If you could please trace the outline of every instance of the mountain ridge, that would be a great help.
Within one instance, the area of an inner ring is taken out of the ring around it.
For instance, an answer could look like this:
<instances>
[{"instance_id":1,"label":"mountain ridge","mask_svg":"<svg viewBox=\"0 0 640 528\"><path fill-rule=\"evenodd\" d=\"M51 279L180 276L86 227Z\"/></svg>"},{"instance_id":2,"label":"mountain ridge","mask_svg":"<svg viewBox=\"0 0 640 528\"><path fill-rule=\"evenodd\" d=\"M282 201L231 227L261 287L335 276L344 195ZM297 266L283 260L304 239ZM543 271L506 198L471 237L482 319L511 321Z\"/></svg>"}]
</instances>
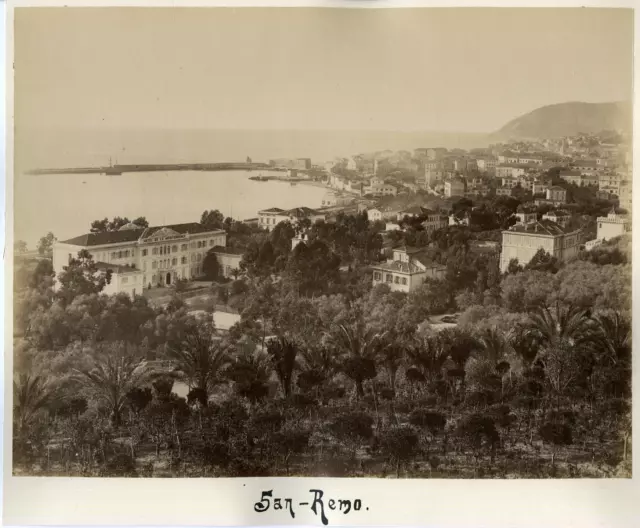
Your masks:
<instances>
[{"instance_id":1,"label":"mountain ridge","mask_svg":"<svg viewBox=\"0 0 640 528\"><path fill-rule=\"evenodd\" d=\"M513 119L507 123L499 130L491 134L491 138L504 140L515 139L536 139L555 138L576 135L580 133L590 133L594 134L606 130L615 130L621 132L630 133L632 129L632 105L630 101L622 101L599 103L591 103L576 101L571 101L543 106Z\"/></svg>"}]
</instances>

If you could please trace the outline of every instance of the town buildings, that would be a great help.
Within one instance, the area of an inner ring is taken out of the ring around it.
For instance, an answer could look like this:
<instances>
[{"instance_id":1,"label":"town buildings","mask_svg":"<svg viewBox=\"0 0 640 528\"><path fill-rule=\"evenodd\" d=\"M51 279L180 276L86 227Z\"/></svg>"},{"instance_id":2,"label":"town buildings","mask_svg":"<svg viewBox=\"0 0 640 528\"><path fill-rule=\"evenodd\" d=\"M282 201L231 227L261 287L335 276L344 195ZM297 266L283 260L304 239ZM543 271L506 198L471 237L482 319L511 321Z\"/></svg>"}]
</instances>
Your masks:
<instances>
[{"instance_id":1,"label":"town buildings","mask_svg":"<svg viewBox=\"0 0 640 528\"><path fill-rule=\"evenodd\" d=\"M424 254L423 250L405 247L393 248L393 257L385 263L372 266L373 272L373 285L386 284L393 291L411 292L415 290L429 278L436 279L443 279L446 273L446 268L429 260Z\"/></svg>"},{"instance_id":2,"label":"town buildings","mask_svg":"<svg viewBox=\"0 0 640 528\"><path fill-rule=\"evenodd\" d=\"M527 265L539 249L543 249L551 255L562 261L570 259L578 254L580 242L580 230L569 231L557 224L548 220L541 220L525 224L518 224L513 226L508 230L502 232L502 250L500 260L500 268L502 272L506 271L512 259L517 259L519 265Z\"/></svg>"},{"instance_id":3,"label":"town buildings","mask_svg":"<svg viewBox=\"0 0 640 528\"><path fill-rule=\"evenodd\" d=\"M105 287L104 293L108 294L124 292L132 296L142 294L143 289L155 286L169 286L179 279L192 279L202 275L202 263L208 251L213 248L226 246L226 233L222 230L210 228L198 223L186 223L152 227L142 229L134 224L128 224L115 231L85 234L63 241L55 243L53 249L53 268L58 275L81 250L86 250L91 254L99 269L112 271L111 283Z\"/></svg>"},{"instance_id":4,"label":"town buildings","mask_svg":"<svg viewBox=\"0 0 640 528\"><path fill-rule=\"evenodd\" d=\"M367 215L369 222L381 221L384 220L395 219L398 215L398 211L394 209L390 208L373 208L367 210Z\"/></svg>"},{"instance_id":5,"label":"town buildings","mask_svg":"<svg viewBox=\"0 0 640 528\"><path fill-rule=\"evenodd\" d=\"M284 210L276 207L269 209L258 211L258 225L263 228L269 231L273 230L278 223L288 221L294 224L303 218L308 218L312 224L319 220L325 220L327 216L323 213L307 207L300 207L288 210Z\"/></svg>"},{"instance_id":6,"label":"town buildings","mask_svg":"<svg viewBox=\"0 0 640 528\"><path fill-rule=\"evenodd\" d=\"M546 191L546 200L554 204L565 204L567 200L567 191L563 187L557 186L551 186Z\"/></svg>"},{"instance_id":7,"label":"town buildings","mask_svg":"<svg viewBox=\"0 0 640 528\"><path fill-rule=\"evenodd\" d=\"M558 224L565 229L567 227L571 219L571 215L567 211L559 210L553 210L555 211L550 211L544 214L542 217L543 220L548 220Z\"/></svg>"},{"instance_id":8,"label":"town buildings","mask_svg":"<svg viewBox=\"0 0 640 528\"><path fill-rule=\"evenodd\" d=\"M459 178L454 177L444 183L444 193L446 197L463 196L465 191L465 186L464 182Z\"/></svg>"},{"instance_id":9,"label":"town buildings","mask_svg":"<svg viewBox=\"0 0 640 528\"><path fill-rule=\"evenodd\" d=\"M221 246L214 246L209 252L215 254L219 264L222 276L226 278L230 278L234 276L234 273L237 273L240 268L240 263L244 254L242 250Z\"/></svg>"},{"instance_id":10,"label":"town buildings","mask_svg":"<svg viewBox=\"0 0 640 528\"><path fill-rule=\"evenodd\" d=\"M279 158L275 159L269 160L269 165L275 168L283 168L290 169L307 170L311 169L311 158L298 158L294 159L286 158Z\"/></svg>"}]
</instances>

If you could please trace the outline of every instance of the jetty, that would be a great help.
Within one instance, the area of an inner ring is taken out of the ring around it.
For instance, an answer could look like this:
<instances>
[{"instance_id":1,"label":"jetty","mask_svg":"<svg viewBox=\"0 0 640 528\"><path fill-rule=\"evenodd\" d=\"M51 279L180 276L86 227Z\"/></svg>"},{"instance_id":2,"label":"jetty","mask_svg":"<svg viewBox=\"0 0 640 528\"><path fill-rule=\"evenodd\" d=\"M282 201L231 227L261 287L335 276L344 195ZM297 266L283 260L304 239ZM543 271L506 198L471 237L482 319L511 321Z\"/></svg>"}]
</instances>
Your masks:
<instances>
[{"instance_id":1,"label":"jetty","mask_svg":"<svg viewBox=\"0 0 640 528\"><path fill-rule=\"evenodd\" d=\"M100 167L53 168L34 169L26 172L30 175L80 174L84 174L121 175L125 173L144 172L189 171L207 171L207 172L236 170L241 171L264 170L274 170L268 164L262 163L232 162L224 162L220 163L195 163L173 164L119 164Z\"/></svg>"}]
</instances>

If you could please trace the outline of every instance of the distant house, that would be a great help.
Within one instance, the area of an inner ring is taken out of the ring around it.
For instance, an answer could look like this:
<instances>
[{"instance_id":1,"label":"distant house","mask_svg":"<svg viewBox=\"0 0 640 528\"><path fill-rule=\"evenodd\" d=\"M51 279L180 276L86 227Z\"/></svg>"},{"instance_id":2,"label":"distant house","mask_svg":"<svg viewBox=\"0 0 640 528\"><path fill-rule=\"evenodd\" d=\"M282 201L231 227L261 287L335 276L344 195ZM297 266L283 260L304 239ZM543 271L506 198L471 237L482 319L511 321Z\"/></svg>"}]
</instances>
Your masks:
<instances>
[{"instance_id":1,"label":"distant house","mask_svg":"<svg viewBox=\"0 0 640 528\"><path fill-rule=\"evenodd\" d=\"M551 186L548 183L539 181L534 181L531 190L534 195L546 193L547 189Z\"/></svg>"},{"instance_id":2,"label":"distant house","mask_svg":"<svg viewBox=\"0 0 640 528\"><path fill-rule=\"evenodd\" d=\"M423 250L415 248L402 247L393 249L393 257L384 263L373 266L373 285L386 284L393 291L411 292L423 284L427 278L440 279L446 275L446 267L429 260L425 255Z\"/></svg>"},{"instance_id":3,"label":"distant house","mask_svg":"<svg viewBox=\"0 0 640 528\"><path fill-rule=\"evenodd\" d=\"M312 224L319 220L325 220L327 216L323 213L307 207L299 207L288 210L284 210L279 208L274 208L258 211L259 225L264 228L270 231L274 229L277 224L284 221L288 221L295 224L303 218L309 218Z\"/></svg>"},{"instance_id":4,"label":"distant house","mask_svg":"<svg viewBox=\"0 0 640 528\"><path fill-rule=\"evenodd\" d=\"M542 218L544 220L548 220L556 223L564 228L568 225L571 219L571 215L568 212L560 210L556 210L554 211L550 211L543 215Z\"/></svg>"},{"instance_id":5,"label":"distant house","mask_svg":"<svg viewBox=\"0 0 640 528\"><path fill-rule=\"evenodd\" d=\"M394 219L398 216L398 211L390 208L374 208L367 210L367 216L369 221L372 222L385 220Z\"/></svg>"},{"instance_id":6,"label":"distant house","mask_svg":"<svg viewBox=\"0 0 640 528\"><path fill-rule=\"evenodd\" d=\"M499 187L495 189L496 195L497 196L512 196L514 192L512 187Z\"/></svg>"},{"instance_id":7,"label":"distant house","mask_svg":"<svg viewBox=\"0 0 640 528\"><path fill-rule=\"evenodd\" d=\"M582 172L577 170L564 170L559 172L559 177L568 183L573 184L579 186L583 186L583 177L584 177Z\"/></svg>"},{"instance_id":8,"label":"distant house","mask_svg":"<svg viewBox=\"0 0 640 528\"><path fill-rule=\"evenodd\" d=\"M220 246L215 246L208 252L215 254L219 264L223 277L229 278L233 276L234 270L239 270L241 261L243 256L243 250Z\"/></svg>"},{"instance_id":9,"label":"distant house","mask_svg":"<svg viewBox=\"0 0 640 528\"><path fill-rule=\"evenodd\" d=\"M597 217L597 239L602 241L623 235L631 231L631 222L628 216L617 213L614 207L607 217Z\"/></svg>"},{"instance_id":10,"label":"distant house","mask_svg":"<svg viewBox=\"0 0 640 528\"><path fill-rule=\"evenodd\" d=\"M523 225L528 223L537 221L537 212L533 211L520 211L515 214L517 220L517 224Z\"/></svg>"},{"instance_id":11,"label":"distant house","mask_svg":"<svg viewBox=\"0 0 640 528\"><path fill-rule=\"evenodd\" d=\"M574 168L582 174L591 174L598 170L599 168L597 160L578 160L573 163Z\"/></svg>"},{"instance_id":12,"label":"distant house","mask_svg":"<svg viewBox=\"0 0 640 528\"><path fill-rule=\"evenodd\" d=\"M385 183L381 185L373 185L369 188L368 193L374 196L396 196L398 192L397 187L393 185Z\"/></svg>"},{"instance_id":13,"label":"distant house","mask_svg":"<svg viewBox=\"0 0 640 528\"><path fill-rule=\"evenodd\" d=\"M546 197L547 201L557 204L565 204L567 200L567 191L563 187L557 186L552 186L547 189L546 193Z\"/></svg>"},{"instance_id":14,"label":"distant house","mask_svg":"<svg viewBox=\"0 0 640 528\"><path fill-rule=\"evenodd\" d=\"M460 179L456 178L452 178L444 183L444 188L445 196L447 197L464 196L465 188L464 182Z\"/></svg>"}]
</instances>

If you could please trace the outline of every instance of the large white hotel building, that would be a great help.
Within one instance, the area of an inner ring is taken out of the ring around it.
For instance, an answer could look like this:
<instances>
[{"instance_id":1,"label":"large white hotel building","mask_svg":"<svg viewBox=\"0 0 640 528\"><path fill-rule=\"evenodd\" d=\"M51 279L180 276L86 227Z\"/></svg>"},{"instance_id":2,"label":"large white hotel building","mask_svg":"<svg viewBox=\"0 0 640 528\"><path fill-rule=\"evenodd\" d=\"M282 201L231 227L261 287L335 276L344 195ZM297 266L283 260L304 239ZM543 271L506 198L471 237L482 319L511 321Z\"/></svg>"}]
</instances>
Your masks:
<instances>
[{"instance_id":1,"label":"large white hotel building","mask_svg":"<svg viewBox=\"0 0 640 528\"><path fill-rule=\"evenodd\" d=\"M75 258L80 250L87 249L100 269L113 271L110 284L105 287L104 293L109 294L124 292L133 296L150 287L171 285L178 279L192 279L202 275L202 263L208 251L215 247L226 246L226 231L206 227L198 223L188 223L145 228L140 228L134 224L128 224L116 231L84 234L64 241L55 243L53 249L53 268L58 275L69 262L71 258Z\"/></svg>"}]
</instances>

